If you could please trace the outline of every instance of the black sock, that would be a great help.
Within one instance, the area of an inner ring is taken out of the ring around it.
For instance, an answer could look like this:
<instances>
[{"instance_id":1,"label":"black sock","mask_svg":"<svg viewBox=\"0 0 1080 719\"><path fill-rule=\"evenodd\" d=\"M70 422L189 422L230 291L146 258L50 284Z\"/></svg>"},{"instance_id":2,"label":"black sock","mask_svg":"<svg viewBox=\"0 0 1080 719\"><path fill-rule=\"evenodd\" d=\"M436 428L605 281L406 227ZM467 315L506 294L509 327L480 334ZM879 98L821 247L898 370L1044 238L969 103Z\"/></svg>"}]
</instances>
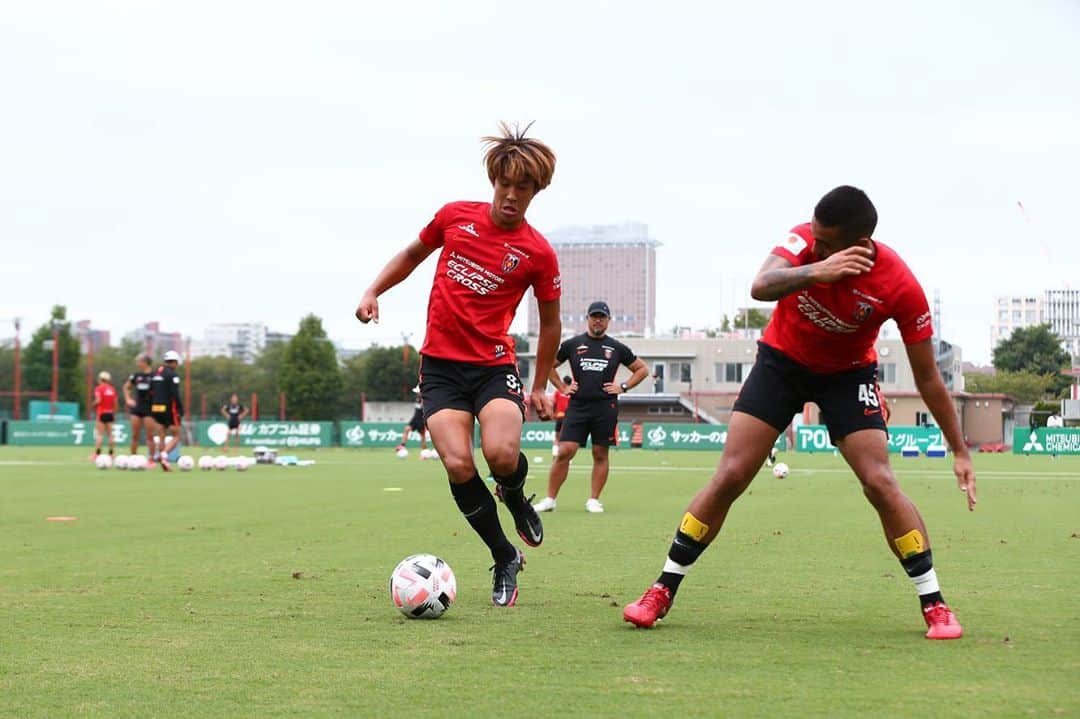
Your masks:
<instances>
[{"instance_id":1,"label":"black sock","mask_svg":"<svg viewBox=\"0 0 1080 719\"><path fill-rule=\"evenodd\" d=\"M928 550L900 560L902 566L909 577L920 577L933 569L932 550ZM938 589L924 594L919 594L920 606L925 607L936 602L944 602L942 594Z\"/></svg>"},{"instance_id":2,"label":"black sock","mask_svg":"<svg viewBox=\"0 0 1080 719\"><path fill-rule=\"evenodd\" d=\"M95 451L95 455L100 455L101 451L100 448L96 448Z\"/></svg>"},{"instance_id":3,"label":"black sock","mask_svg":"<svg viewBox=\"0 0 1080 719\"><path fill-rule=\"evenodd\" d=\"M499 522L496 503L493 497L478 474L474 474L473 478L462 484L450 483L451 492L459 508L467 521L488 547L495 561L509 562L516 557L516 550L507 538Z\"/></svg>"},{"instance_id":4,"label":"black sock","mask_svg":"<svg viewBox=\"0 0 1080 719\"><path fill-rule=\"evenodd\" d=\"M528 471L528 461L523 453L519 453L518 463L513 473L507 476L501 476L493 473L493 479L501 488L504 502L509 503L513 502L522 503L526 501L524 495L524 487Z\"/></svg>"},{"instance_id":5,"label":"black sock","mask_svg":"<svg viewBox=\"0 0 1080 719\"><path fill-rule=\"evenodd\" d=\"M686 567L692 565L707 547L707 544L696 541L680 530L676 534L669 550L668 557L669 562ZM669 570L666 566L656 581L668 588L674 596L686 574Z\"/></svg>"}]
</instances>

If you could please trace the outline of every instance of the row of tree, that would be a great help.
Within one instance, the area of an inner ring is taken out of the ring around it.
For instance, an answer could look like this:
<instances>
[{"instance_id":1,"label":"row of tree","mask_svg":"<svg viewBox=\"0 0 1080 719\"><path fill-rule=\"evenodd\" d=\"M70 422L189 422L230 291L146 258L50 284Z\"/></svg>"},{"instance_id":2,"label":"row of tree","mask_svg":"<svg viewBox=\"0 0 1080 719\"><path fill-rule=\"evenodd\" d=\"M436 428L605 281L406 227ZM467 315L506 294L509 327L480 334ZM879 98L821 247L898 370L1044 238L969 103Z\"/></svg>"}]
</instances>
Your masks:
<instances>
[{"instance_id":1,"label":"row of tree","mask_svg":"<svg viewBox=\"0 0 1080 719\"><path fill-rule=\"evenodd\" d=\"M971 373L965 374L965 387L968 392L986 392L1007 394L1023 404L1065 398L1072 380L1062 373L1062 369L1069 367L1071 358L1061 347L1061 339L1051 331L1049 324L1017 329L993 350L992 363L997 372L993 375Z\"/></svg>"},{"instance_id":2,"label":"row of tree","mask_svg":"<svg viewBox=\"0 0 1080 719\"><path fill-rule=\"evenodd\" d=\"M284 394L286 418L302 420L326 420L359 418L363 398L371 401L410 400L418 377L419 355L413 346L373 347L340 363L318 316L304 316L294 337L287 343L270 343L251 365L229 357L203 357L190 362L190 417L217 416L221 407L234 392L248 405L252 394L257 394L260 417L275 418L281 415L281 399ZM78 403L86 414L90 357L82 352L63 305L52 309L50 321L35 330L22 350L20 391L49 392L52 386L54 332L58 343L57 400ZM137 342L126 341L118 347L104 347L93 354L91 385L101 370L109 371L118 390L135 369L135 358L144 348ZM14 352L12 347L0 348L0 391L14 391ZM0 396L0 416L13 416L13 396ZM20 415L27 417L26 397ZM181 376L188 376L182 367Z\"/></svg>"}]
</instances>

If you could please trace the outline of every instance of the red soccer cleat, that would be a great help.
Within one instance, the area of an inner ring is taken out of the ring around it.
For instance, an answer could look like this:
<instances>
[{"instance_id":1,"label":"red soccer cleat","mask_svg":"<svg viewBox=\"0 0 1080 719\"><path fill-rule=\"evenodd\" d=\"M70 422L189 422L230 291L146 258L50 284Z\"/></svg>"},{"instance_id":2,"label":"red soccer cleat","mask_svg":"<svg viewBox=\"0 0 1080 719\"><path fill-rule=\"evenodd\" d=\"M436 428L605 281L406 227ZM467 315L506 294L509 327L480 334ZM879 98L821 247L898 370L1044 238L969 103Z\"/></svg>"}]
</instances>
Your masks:
<instances>
[{"instance_id":1,"label":"red soccer cleat","mask_svg":"<svg viewBox=\"0 0 1080 719\"><path fill-rule=\"evenodd\" d=\"M163 456L159 458L158 463L163 471L171 471L171 466L166 457Z\"/></svg>"},{"instance_id":2,"label":"red soccer cleat","mask_svg":"<svg viewBox=\"0 0 1080 719\"><path fill-rule=\"evenodd\" d=\"M960 639L963 633L962 628L953 613L944 602L936 602L923 608L924 618L928 627L926 638L936 640Z\"/></svg>"},{"instance_id":3,"label":"red soccer cleat","mask_svg":"<svg viewBox=\"0 0 1080 719\"><path fill-rule=\"evenodd\" d=\"M655 583L635 602L628 605L624 608L624 620L631 623L640 628L648 628L653 626L657 620L662 619L669 612L673 599L670 589L659 583Z\"/></svg>"}]
</instances>

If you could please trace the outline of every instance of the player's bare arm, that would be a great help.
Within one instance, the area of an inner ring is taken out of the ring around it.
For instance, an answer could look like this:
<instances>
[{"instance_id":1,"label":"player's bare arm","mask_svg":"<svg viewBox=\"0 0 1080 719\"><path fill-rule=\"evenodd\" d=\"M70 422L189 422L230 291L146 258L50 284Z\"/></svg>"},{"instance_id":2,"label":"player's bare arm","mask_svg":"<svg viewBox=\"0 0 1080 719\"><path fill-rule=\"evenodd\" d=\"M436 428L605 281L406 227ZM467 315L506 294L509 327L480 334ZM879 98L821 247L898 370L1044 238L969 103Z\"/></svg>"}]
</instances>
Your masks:
<instances>
[{"instance_id":1,"label":"player's bare arm","mask_svg":"<svg viewBox=\"0 0 1080 719\"><path fill-rule=\"evenodd\" d=\"M960 490L966 493L968 509L973 511L976 504L976 479L969 451L964 441L963 435L950 397L936 365L931 338L906 347L917 389L942 431L946 440L954 455L954 470Z\"/></svg>"},{"instance_id":2,"label":"player's bare arm","mask_svg":"<svg viewBox=\"0 0 1080 719\"><path fill-rule=\"evenodd\" d=\"M544 367L554 368L554 362L561 335L560 303L557 299L546 302L538 302L540 324L539 335L537 340L536 363L537 370L534 375L531 393L532 404L541 420L551 419L553 412L552 402L545 391L549 377L538 369Z\"/></svg>"},{"instance_id":3,"label":"player's bare arm","mask_svg":"<svg viewBox=\"0 0 1080 719\"><path fill-rule=\"evenodd\" d=\"M642 382L648 376L649 371L643 360L638 358L628 366L632 373L631 377L625 382L628 391ZM623 382L614 382L605 383L604 390L610 394L619 394L625 392L622 388Z\"/></svg>"},{"instance_id":4,"label":"player's bare arm","mask_svg":"<svg viewBox=\"0 0 1080 719\"><path fill-rule=\"evenodd\" d=\"M122 389L125 401L125 406L132 408L135 406L135 402L131 396L132 381L129 379L123 385Z\"/></svg>"},{"instance_id":5,"label":"player's bare arm","mask_svg":"<svg viewBox=\"0 0 1080 719\"><path fill-rule=\"evenodd\" d=\"M379 318L378 297L382 294L408 277L434 250L421 242L418 238L389 260L370 287L365 291L354 315L363 323L373 320L378 324Z\"/></svg>"},{"instance_id":6,"label":"player's bare arm","mask_svg":"<svg viewBox=\"0 0 1080 719\"><path fill-rule=\"evenodd\" d=\"M855 245L831 254L823 260L809 264L795 267L786 259L777 255L770 255L764 263L755 278L751 288L751 294L754 299L760 301L775 301L787 295L817 283L833 283L845 277L868 273L873 266L873 249L862 245Z\"/></svg>"},{"instance_id":7,"label":"player's bare arm","mask_svg":"<svg viewBox=\"0 0 1080 719\"><path fill-rule=\"evenodd\" d=\"M549 372L548 380L555 388L559 392L566 394L572 394L571 385L563 383L562 378L557 371L557 368L563 363L557 363Z\"/></svg>"}]
</instances>

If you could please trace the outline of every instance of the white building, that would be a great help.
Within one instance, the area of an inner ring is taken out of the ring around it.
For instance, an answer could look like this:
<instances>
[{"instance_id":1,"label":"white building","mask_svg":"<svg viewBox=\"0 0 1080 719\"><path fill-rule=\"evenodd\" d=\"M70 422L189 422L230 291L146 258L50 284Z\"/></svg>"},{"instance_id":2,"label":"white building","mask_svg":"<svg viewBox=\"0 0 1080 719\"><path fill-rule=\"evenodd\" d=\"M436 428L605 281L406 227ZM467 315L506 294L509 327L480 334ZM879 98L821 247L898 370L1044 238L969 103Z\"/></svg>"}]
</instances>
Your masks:
<instances>
[{"instance_id":1,"label":"white building","mask_svg":"<svg viewBox=\"0 0 1080 719\"><path fill-rule=\"evenodd\" d=\"M991 349L995 348L1004 340L1009 338L1015 329L1031 327L1044 323L1044 308L1043 297L1035 294L1016 296L995 296L994 301L994 320L991 325Z\"/></svg>"},{"instance_id":2,"label":"white building","mask_svg":"<svg viewBox=\"0 0 1080 719\"><path fill-rule=\"evenodd\" d=\"M1063 348L1073 356L1080 355L1080 289L1063 289L1061 290L1046 290L1043 305L1043 322L1049 324L1051 331L1063 339Z\"/></svg>"},{"instance_id":3,"label":"white building","mask_svg":"<svg viewBox=\"0 0 1080 719\"><path fill-rule=\"evenodd\" d=\"M192 343L192 357L219 356L232 357L251 365L267 344L267 328L264 323L256 322L247 323L214 323L205 328L203 340Z\"/></svg>"}]
</instances>

